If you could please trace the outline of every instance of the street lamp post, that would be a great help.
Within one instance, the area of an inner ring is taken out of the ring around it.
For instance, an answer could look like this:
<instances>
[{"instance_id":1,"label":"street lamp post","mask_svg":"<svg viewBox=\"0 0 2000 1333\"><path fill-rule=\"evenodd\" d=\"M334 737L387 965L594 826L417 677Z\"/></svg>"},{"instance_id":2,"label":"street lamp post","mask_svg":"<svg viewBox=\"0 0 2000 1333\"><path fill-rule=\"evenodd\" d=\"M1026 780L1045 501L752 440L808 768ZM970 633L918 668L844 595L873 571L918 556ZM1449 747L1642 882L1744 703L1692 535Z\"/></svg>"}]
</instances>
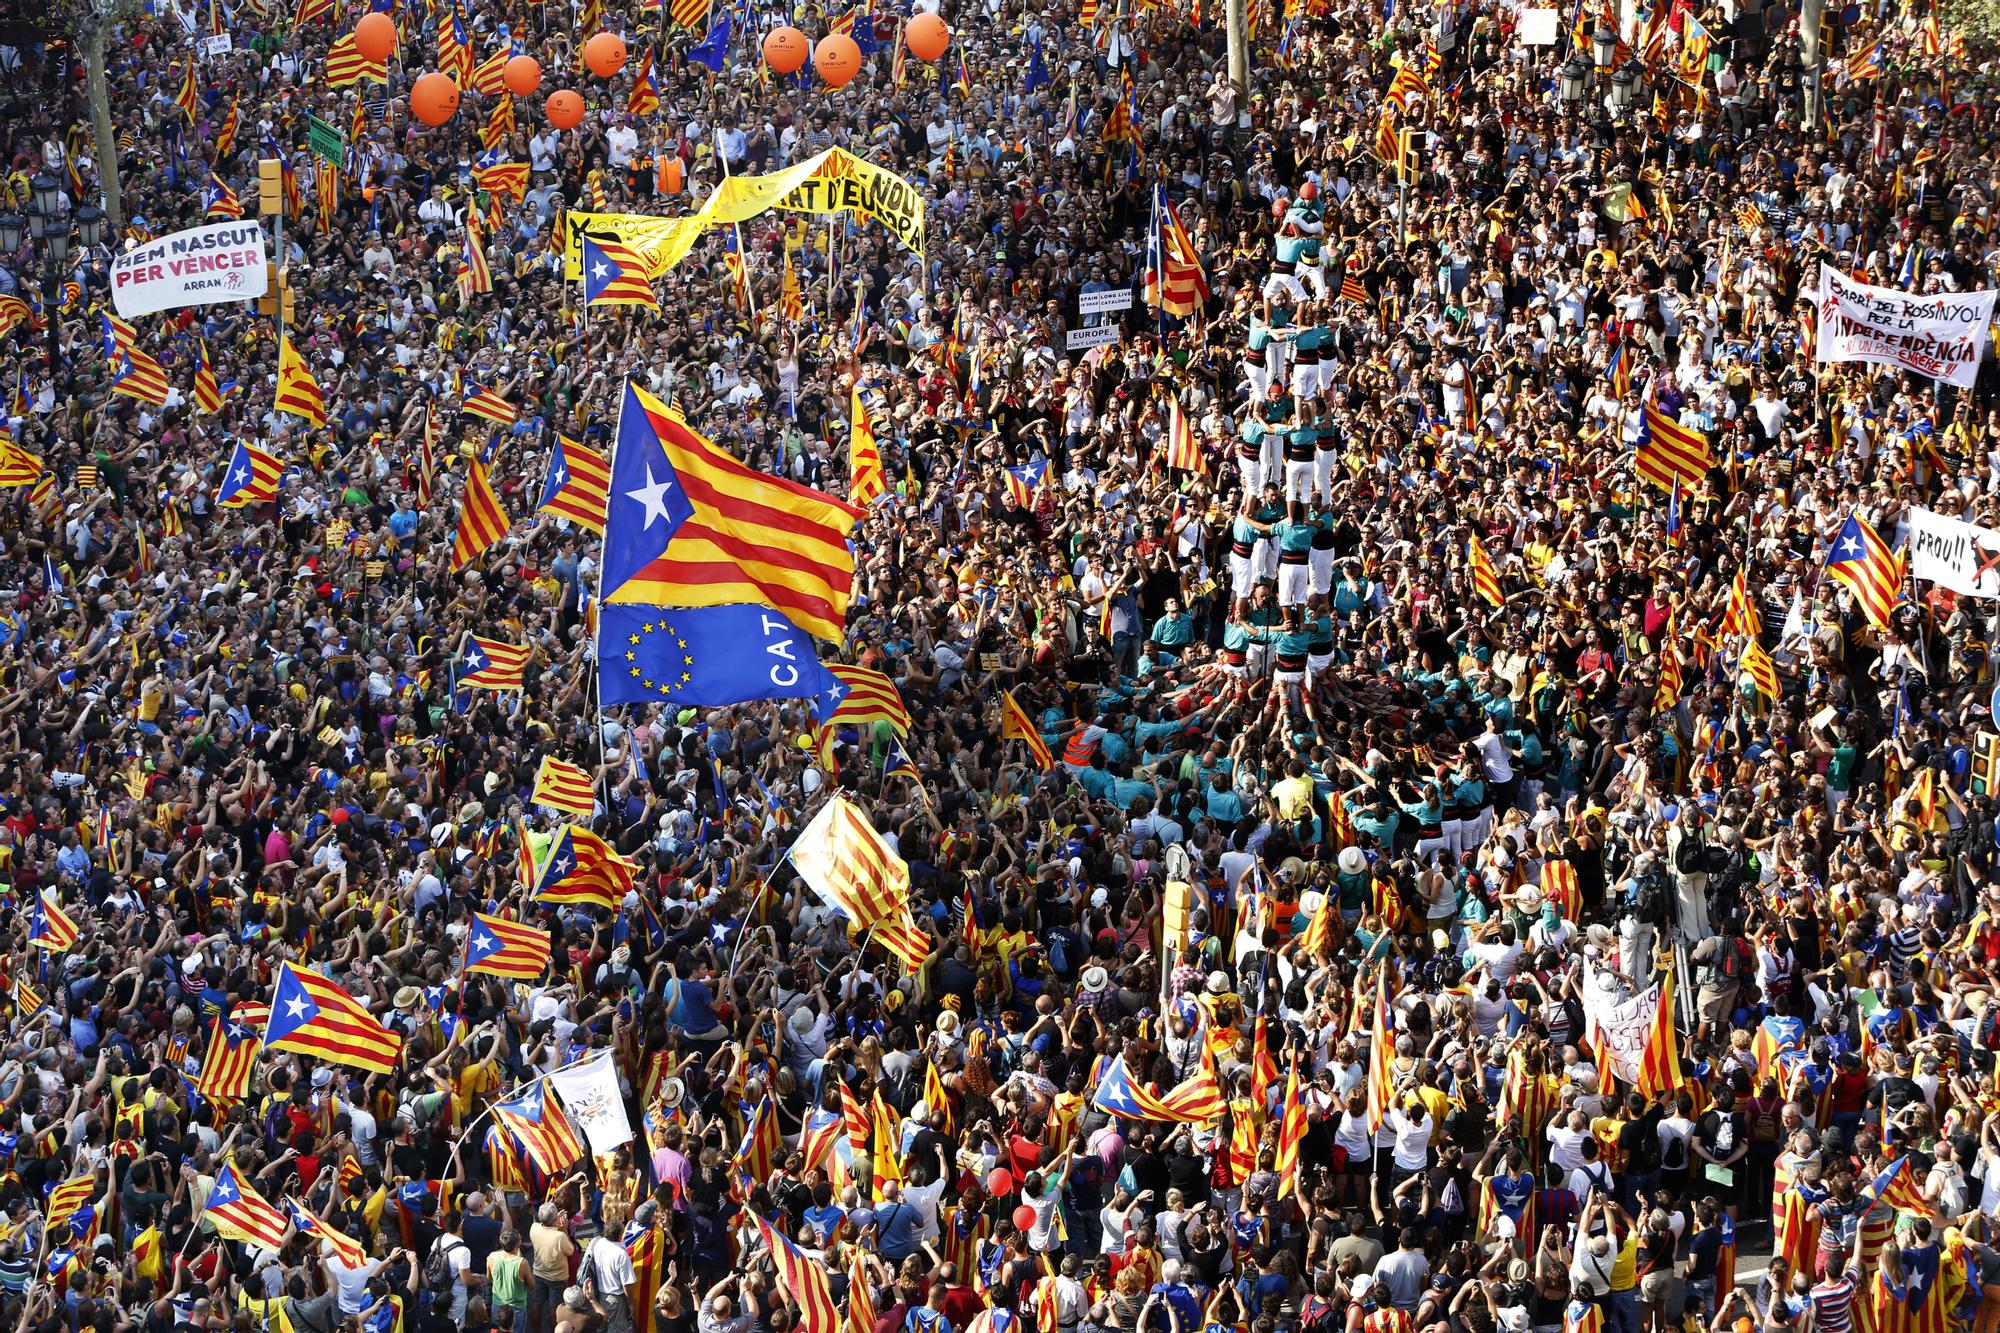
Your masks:
<instances>
[{"instance_id":1,"label":"street lamp post","mask_svg":"<svg viewBox=\"0 0 2000 1333\"><path fill-rule=\"evenodd\" d=\"M30 199L24 216L11 213L0 215L0 248L11 254L18 253L25 238L42 244L44 251L43 276L43 306L47 327L47 358L52 381L61 362L61 330L59 314L63 271L70 259L72 240L80 240L87 251L101 241L104 216L102 208L87 204L75 209L73 214L62 212L61 183L53 176L44 172L34 177L29 184Z\"/></svg>"}]
</instances>

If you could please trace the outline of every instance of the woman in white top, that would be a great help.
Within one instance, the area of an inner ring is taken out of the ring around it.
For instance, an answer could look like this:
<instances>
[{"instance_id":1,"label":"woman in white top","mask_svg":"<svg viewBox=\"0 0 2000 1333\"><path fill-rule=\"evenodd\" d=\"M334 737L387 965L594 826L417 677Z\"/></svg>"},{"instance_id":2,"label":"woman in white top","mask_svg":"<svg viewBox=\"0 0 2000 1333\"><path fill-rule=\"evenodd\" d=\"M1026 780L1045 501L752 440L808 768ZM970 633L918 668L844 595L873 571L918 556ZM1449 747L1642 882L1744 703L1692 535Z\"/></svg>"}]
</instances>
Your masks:
<instances>
[{"instance_id":1,"label":"woman in white top","mask_svg":"<svg viewBox=\"0 0 2000 1333\"><path fill-rule=\"evenodd\" d=\"M1365 1094L1358 1089L1349 1093L1335 1133L1335 1146L1345 1153L1345 1165L1339 1178L1340 1201L1344 1204L1360 1203L1372 1168L1373 1138L1367 1124Z\"/></svg>"},{"instance_id":2,"label":"woman in white top","mask_svg":"<svg viewBox=\"0 0 2000 1333\"><path fill-rule=\"evenodd\" d=\"M1101 1232L1100 1253L1109 1256L1120 1256L1124 1254L1131 1215L1144 1203L1153 1197L1152 1191L1143 1191L1135 1197L1121 1186L1100 1212Z\"/></svg>"}]
</instances>

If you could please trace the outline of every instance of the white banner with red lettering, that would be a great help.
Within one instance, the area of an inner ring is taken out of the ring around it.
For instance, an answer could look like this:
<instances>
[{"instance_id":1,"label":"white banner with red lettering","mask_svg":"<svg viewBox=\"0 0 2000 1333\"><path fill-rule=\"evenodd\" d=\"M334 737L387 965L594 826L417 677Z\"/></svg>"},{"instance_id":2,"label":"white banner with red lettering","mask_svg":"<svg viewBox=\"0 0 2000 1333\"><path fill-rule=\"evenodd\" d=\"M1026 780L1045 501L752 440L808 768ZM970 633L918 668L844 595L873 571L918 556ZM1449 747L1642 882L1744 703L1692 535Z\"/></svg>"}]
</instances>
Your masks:
<instances>
[{"instance_id":1,"label":"white banner with red lettering","mask_svg":"<svg viewBox=\"0 0 2000 1333\"><path fill-rule=\"evenodd\" d=\"M268 287L264 230L258 221L246 219L202 226L164 236L121 253L113 260L110 273L114 308L124 318L197 305L251 300L266 294Z\"/></svg>"},{"instance_id":2,"label":"white banner with red lettering","mask_svg":"<svg viewBox=\"0 0 2000 1333\"><path fill-rule=\"evenodd\" d=\"M1821 362L1861 362L1892 365L1961 387L1972 386L1987 343L1998 290L1953 294L1920 295L1860 283L1823 262L1817 298L1817 360Z\"/></svg>"}]
</instances>

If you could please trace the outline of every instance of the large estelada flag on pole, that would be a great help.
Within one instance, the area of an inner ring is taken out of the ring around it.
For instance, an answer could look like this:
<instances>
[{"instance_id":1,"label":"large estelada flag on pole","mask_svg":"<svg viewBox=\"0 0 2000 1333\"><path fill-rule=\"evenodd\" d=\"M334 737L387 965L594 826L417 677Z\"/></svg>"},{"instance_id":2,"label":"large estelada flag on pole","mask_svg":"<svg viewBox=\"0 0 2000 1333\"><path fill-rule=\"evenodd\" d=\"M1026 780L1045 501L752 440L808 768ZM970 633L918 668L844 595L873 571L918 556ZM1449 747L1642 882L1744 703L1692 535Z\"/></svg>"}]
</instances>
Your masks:
<instances>
[{"instance_id":1,"label":"large estelada flag on pole","mask_svg":"<svg viewBox=\"0 0 2000 1333\"><path fill-rule=\"evenodd\" d=\"M313 1055L329 1061L382 1073L394 1072L401 1052L403 1038L383 1027L355 997L329 979L287 963L280 966L263 1041L269 1048Z\"/></svg>"}]
</instances>

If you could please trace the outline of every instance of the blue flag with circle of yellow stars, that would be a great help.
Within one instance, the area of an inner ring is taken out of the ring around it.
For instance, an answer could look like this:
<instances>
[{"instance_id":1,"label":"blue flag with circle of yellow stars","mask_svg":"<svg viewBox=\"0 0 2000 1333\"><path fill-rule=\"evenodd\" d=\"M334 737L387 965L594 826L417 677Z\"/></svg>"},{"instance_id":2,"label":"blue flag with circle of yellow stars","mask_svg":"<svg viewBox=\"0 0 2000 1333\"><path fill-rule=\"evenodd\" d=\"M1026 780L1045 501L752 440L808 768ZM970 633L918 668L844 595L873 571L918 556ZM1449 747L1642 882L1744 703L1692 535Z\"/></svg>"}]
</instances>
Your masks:
<instances>
[{"instance_id":1,"label":"blue flag with circle of yellow stars","mask_svg":"<svg viewBox=\"0 0 2000 1333\"><path fill-rule=\"evenodd\" d=\"M819 661L809 638L780 613L759 605L736 604L703 608L676 608L606 603L599 609L600 688L604 704L653 702L693 707L712 707L769 698L812 697L839 685Z\"/></svg>"}]
</instances>

